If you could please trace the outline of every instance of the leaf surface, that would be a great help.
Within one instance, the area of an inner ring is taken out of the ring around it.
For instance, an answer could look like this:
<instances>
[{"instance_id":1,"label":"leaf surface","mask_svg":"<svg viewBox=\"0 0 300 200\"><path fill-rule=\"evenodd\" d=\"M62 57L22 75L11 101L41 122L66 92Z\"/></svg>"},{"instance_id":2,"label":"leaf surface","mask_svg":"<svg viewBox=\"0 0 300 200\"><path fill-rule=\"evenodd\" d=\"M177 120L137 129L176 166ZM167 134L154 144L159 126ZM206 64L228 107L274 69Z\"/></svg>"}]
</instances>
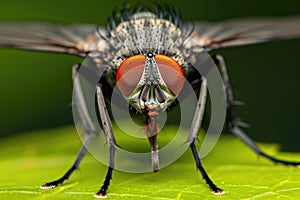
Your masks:
<instances>
[{"instance_id":1,"label":"leaf surface","mask_svg":"<svg viewBox=\"0 0 300 200\"><path fill-rule=\"evenodd\" d=\"M230 135L223 135L210 154L203 159L203 164L211 178L220 188L224 189L226 193L221 196L214 196L203 181L200 174L196 169L194 160L189 149L178 161L156 173L150 173L134 174L115 171L111 185L108 191L109 199L146 199L174 200L185 199L216 199L220 200L227 199L296 199L300 197L300 168L288 167L271 163L263 158L258 159L255 154L236 138ZM58 178L70 167L81 144L73 127L65 127L49 130L42 130L1 139L0 144L1 149L0 154L1 161L0 168L0 199L26 200L31 199L56 199L60 200L75 199L93 199L93 195L100 187L105 177L106 167L88 154L82 163L80 170L76 171L62 186L48 190L40 190L39 186L45 182ZM259 144L266 152L288 160L300 160L300 153L278 153L278 145L268 144ZM172 135L173 128L165 130L166 135Z\"/></svg>"}]
</instances>

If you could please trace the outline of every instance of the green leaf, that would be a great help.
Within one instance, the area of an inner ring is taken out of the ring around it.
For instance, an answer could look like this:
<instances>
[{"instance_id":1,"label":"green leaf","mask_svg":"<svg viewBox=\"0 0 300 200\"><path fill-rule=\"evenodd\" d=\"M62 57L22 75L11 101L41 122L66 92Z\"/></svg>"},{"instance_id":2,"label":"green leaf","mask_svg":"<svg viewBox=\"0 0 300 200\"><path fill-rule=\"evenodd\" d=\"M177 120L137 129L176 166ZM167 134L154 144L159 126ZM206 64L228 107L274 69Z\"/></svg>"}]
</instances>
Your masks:
<instances>
[{"instance_id":1,"label":"green leaf","mask_svg":"<svg viewBox=\"0 0 300 200\"><path fill-rule=\"evenodd\" d=\"M288 167L271 163L263 158L259 159L255 154L237 139L232 136L226 135L221 137L219 141L211 153L203 159L203 164L211 178L220 187L227 192L221 196L214 196L210 191L202 179L200 173L196 170L193 158L189 149L178 161L156 173L133 174L115 171L108 193L110 199L159 199L164 200L181 199L297 199L300 195L300 169L293 167ZM93 195L100 187L105 177L106 167L89 155L83 160L80 170L76 171L62 186L48 190L40 190L39 186L45 182L58 178L70 167L81 144L76 134L76 130L71 127L49 130L43 130L2 139L0 143L1 149L0 153L1 161L0 170L1 174L0 191L0 199L27 199L82 199L93 199ZM266 152L288 160L300 160L300 153L278 153L278 145L265 144L261 146ZM172 127L165 131L172 133Z\"/></svg>"}]
</instances>

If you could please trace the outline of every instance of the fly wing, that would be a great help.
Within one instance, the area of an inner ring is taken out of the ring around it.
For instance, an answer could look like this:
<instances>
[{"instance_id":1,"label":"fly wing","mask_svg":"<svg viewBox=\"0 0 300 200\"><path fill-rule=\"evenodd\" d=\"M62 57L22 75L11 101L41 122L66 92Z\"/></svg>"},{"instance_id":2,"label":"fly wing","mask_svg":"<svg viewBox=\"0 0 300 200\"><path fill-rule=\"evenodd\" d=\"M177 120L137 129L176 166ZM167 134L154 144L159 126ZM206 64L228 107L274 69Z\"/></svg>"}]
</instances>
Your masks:
<instances>
[{"instance_id":1,"label":"fly wing","mask_svg":"<svg viewBox=\"0 0 300 200\"><path fill-rule=\"evenodd\" d=\"M16 48L33 50L42 51L49 51L70 54L74 54L80 56L86 56L87 52L99 50L99 43L103 40L99 34L99 32L105 36L105 30L101 29L97 29L96 25L83 24L73 25L64 25L48 23L0 23L0 46L12 47Z\"/></svg>"},{"instance_id":2,"label":"fly wing","mask_svg":"<svg viewBox=\"0 0 300 200\"><path fill-rule=\"evenodd\" d=\"M252 44L270 41L277 40L293 38L300 38L300 16L295 17L281 18L253 18L245 19L231 20L215 23L209 23L205 22L201 23L195 23L195 27L194 31L191 36L197 43L199 45L204 47L208 50L210 50L227 47Z\"/></svg>"}]
</instances>

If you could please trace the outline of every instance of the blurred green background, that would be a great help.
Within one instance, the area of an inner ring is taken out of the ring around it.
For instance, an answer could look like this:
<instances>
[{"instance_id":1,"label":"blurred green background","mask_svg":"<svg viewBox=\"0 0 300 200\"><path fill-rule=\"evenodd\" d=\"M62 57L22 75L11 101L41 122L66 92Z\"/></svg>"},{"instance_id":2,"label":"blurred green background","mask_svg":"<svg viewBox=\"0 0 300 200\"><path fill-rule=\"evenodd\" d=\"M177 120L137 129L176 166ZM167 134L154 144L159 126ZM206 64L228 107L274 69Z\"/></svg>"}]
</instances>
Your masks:
<instances>
[{"instance_id":1,"label":"blurred green background","mask_svg":"<svg viewBox=\"0 0 300 200\"><path fill-rule=\"evenodd\" d=\"M300 44L300 39L291 40L220 50L216 51L225 57L235 92L235 98L246 102L246 106L238 108L238 115L251 125L247 132L253 138L258 141L281 143L284 150L295 151L300 151L300 133L299 129L300 111L300 77L300 64L299 60ZM73 56L49 53L44 53L0 48L0 89L1 93L0 100L0 137L5 137L30 130L54 127L73 123L71 106L72 94L71 66L83 59ZM123 1L96 0L86 1L57 0L49 1L28 0L24 1L19 0L9 1L1 0L0 7L0 21L49 21L69 24L76 23L90 23L104 25L107 17L114 8L121 5ZM245 1L235 0L229 1L193 0L174 0L172 2L176 8L180 9L185 19L193 21L206 20L216 21L226 19L253 16L277 16L300 15L300 0L257 0Z\"/></svg>"}]
</instances>

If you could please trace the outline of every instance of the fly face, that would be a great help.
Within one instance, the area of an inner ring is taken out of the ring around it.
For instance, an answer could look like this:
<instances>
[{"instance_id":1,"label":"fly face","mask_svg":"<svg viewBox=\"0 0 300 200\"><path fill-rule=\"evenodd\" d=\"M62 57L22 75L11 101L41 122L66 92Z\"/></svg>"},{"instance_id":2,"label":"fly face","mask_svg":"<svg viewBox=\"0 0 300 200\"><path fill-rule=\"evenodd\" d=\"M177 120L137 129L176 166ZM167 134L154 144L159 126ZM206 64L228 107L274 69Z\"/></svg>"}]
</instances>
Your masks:
<instances>
[{"instance_id":1,"label":"fly face","mask_svg":"<svg viewBox=\"0 0 300 200\"><path fill-rule=\"evenodd\" d=\"M117 71L116 77L117 85L122 93L131 105L140 112L152 109L159 111L164 110L174 102L184 83L184 75L181 66L172 58L164 55L156 54L149 52L145 55L136 55L128 58L122 62Z\"/></svg>"}]
</instances>

